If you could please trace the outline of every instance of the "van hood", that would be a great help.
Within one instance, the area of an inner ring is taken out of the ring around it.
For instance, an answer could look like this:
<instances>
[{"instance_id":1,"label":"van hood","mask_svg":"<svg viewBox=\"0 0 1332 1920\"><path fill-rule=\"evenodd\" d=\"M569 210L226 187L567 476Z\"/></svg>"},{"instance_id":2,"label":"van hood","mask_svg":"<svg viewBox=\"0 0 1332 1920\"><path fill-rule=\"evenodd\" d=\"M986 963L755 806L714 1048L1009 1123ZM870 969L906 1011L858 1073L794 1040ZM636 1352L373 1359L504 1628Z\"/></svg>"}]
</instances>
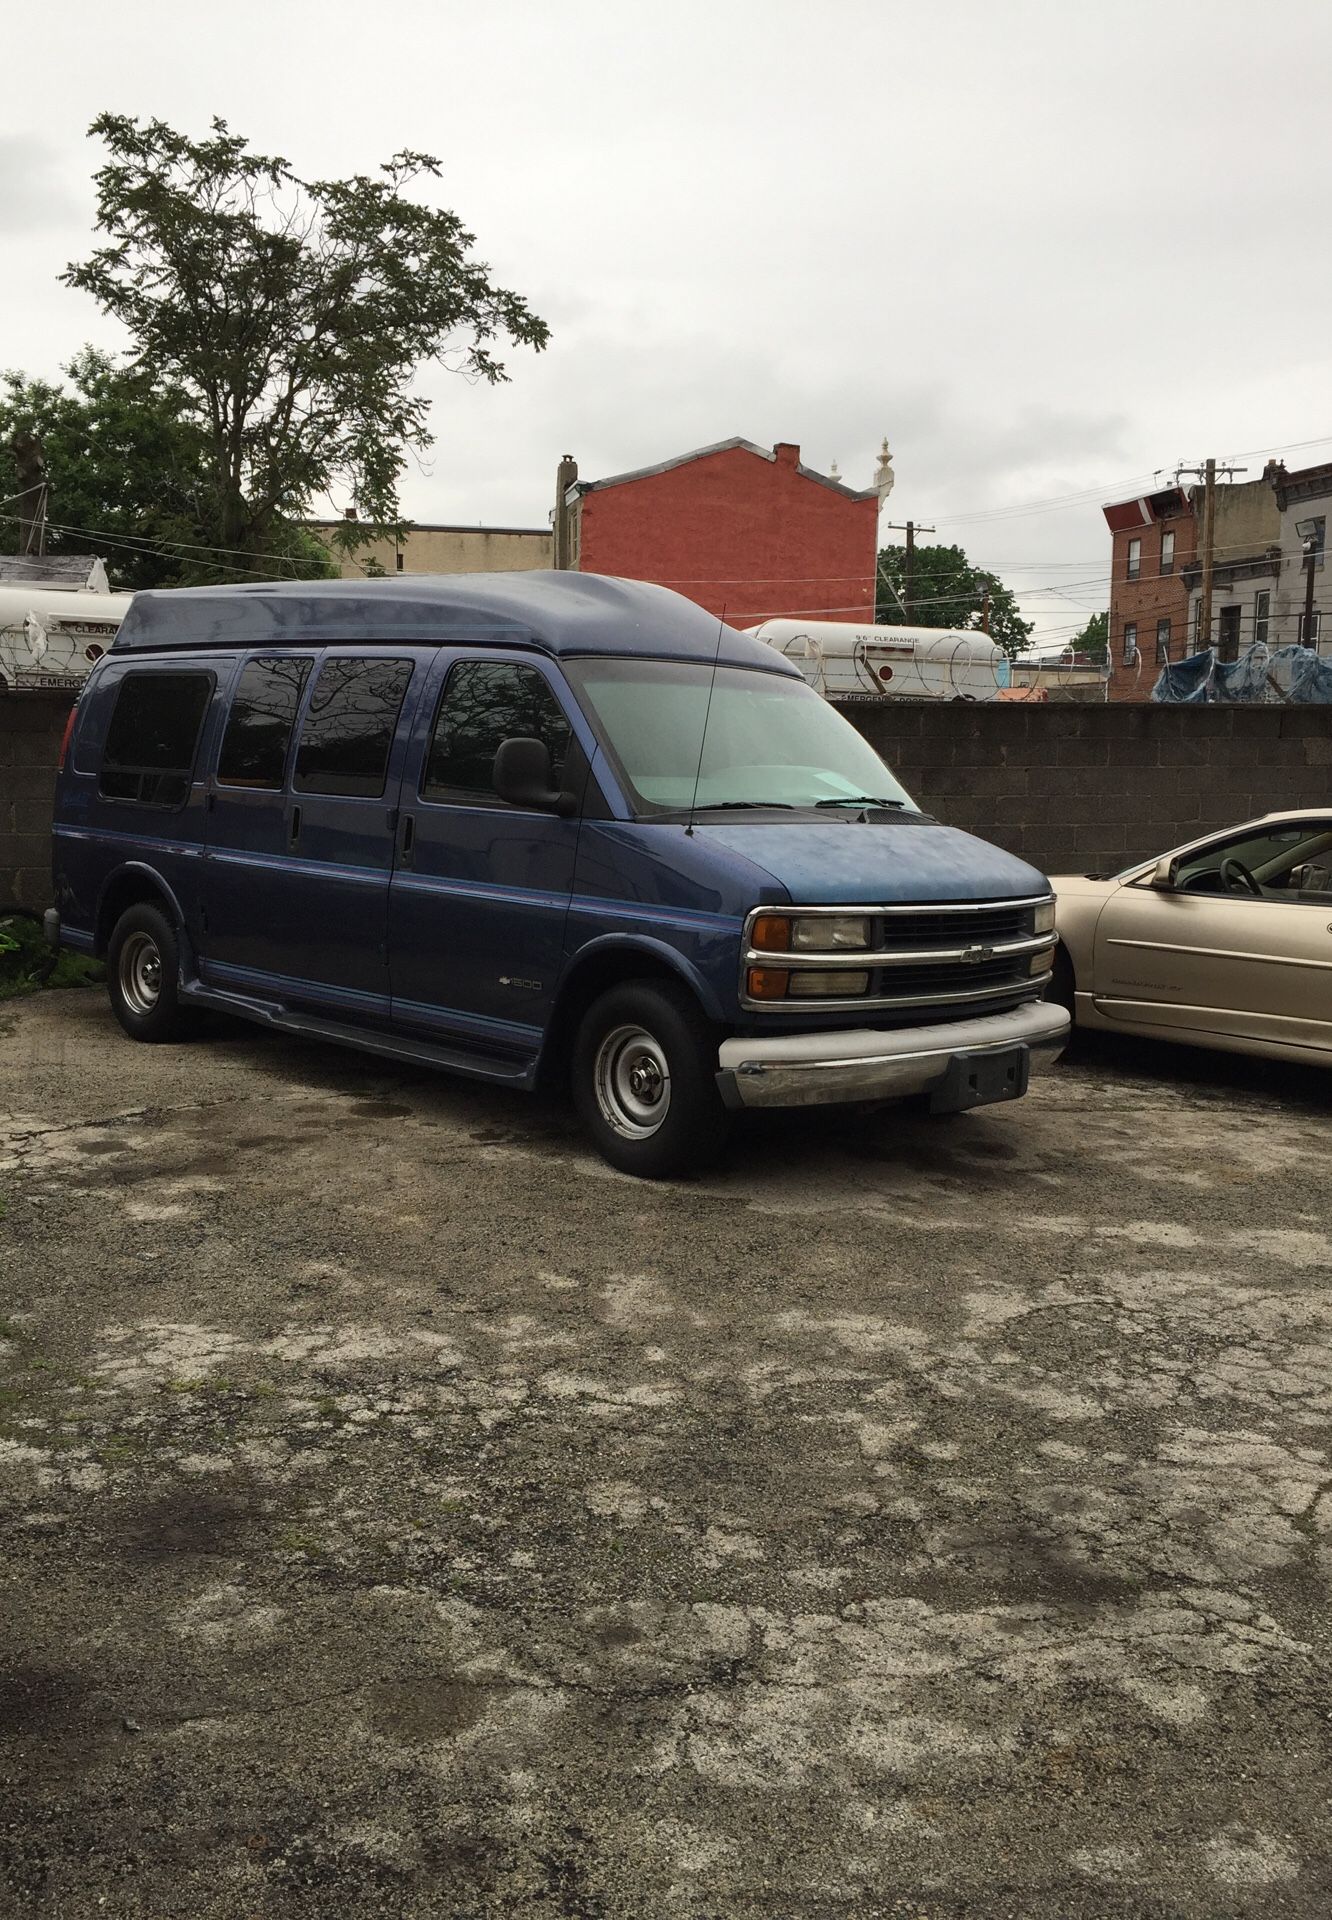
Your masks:
<instances>
[{"instance_id":1,"label":"van hood","mask_svg":"<svg viewBox=\"0 0 1332 1920\"><path fill-rule=\"evenodd\" d=\"M1048 892L1045 876L1024 861L968 833L916 818L890 820L696 825L694 835L767 871L795 904L899 904L999 899Z\"/></svg>"}]
</instances>

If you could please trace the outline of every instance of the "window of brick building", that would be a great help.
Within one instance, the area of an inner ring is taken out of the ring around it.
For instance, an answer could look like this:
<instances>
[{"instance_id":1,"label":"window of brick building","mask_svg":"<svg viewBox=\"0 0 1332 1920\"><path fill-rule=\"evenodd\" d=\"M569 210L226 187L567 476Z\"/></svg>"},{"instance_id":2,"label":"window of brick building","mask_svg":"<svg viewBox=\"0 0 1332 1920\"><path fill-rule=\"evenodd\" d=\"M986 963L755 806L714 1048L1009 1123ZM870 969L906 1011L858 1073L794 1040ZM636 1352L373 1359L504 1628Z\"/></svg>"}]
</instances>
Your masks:
<instances>
[{"instance_id":1,"label":"window of brick building","mask_svg":"<svg viewBox=\"0 0 1332 1920\"><path fill-rule=\"evenodd\" d=\"M1161 548L1160 571L1163 576L1173 573L1175 540L1175 534L1173 530L1163 530L1161 538Z\"/></svg>"},{"instance_id":2,"label":"window of brick building","mask_svg":"<svg viewBox=\"0 0 1332 1920\"><path fill-rule=\"evenodd\" d=\"M1132 666L1137 664L1138 659L1137 636L1137 626L1135 622L1126 622L1123 629L1123 662L1125 666Z\"/></svg>"},{"instance_id":3,"label":"window of brick building","mask_svg":"<svg viewBox=\"0 0 1332 1920\"><path fill-rule=\"evenodd\" d=\"M1139 578L1141 569L1141 538L1134 538L1128 542L1127 551L1126 577L1131 580Z\"/></svg>"},{"instance_id":4,"label":"window of brick building","mask_svg":"<svg viewBox=\"0 0 1332 1920\"><path fill-rule=\"evenodd\" d=\"M1156 639L1156 661L1158 666L1167 665L1170 660L1171 620L1168 616L1157 620Z\"/></svg>"}]
</instances>

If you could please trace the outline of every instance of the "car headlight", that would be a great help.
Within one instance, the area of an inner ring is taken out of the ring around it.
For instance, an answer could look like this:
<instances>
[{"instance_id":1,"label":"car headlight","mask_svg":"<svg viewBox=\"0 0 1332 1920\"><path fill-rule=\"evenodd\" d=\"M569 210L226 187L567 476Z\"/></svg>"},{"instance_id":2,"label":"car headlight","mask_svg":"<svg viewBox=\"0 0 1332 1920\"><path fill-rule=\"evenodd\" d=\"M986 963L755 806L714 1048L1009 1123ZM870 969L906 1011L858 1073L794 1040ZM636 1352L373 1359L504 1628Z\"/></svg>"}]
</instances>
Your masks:
<instances>
[{"instance_id":1,"label":"car headlight","mask_svg":"<svg viewBox=\"0 0 1332 1920\"><path fill-rule=\"evenodd\" d=\"M796 918L793 924L794 949L804 951L863 950L870 945L870 921L864 916L820 916L808 918Z\"/></svg>"},{"instance_id":2,"label":"car headlight","mask_svg":"<svg viewBox=\"0 0 1332 1920\"><path fill-rule=\"evenodd\" d=\"M796 951L807 952L856 951L867 949L871 943L871 923L866 915L827 915L804 917L781 914L764 914L755 919L750 942L755 950L771 953Z\"/></svg>"},{"instance_id":3,"label":"car headlight","mask_svg":"<svg viewBox=\"0 0 1332 1920\"><path fill-rule=\"evenodd\" d=\"M1034 912L1033 930L1036 935L1053 932L1055 928L1055 902L1051 900L1038 905Z\"/></svg>"}]
</instances>

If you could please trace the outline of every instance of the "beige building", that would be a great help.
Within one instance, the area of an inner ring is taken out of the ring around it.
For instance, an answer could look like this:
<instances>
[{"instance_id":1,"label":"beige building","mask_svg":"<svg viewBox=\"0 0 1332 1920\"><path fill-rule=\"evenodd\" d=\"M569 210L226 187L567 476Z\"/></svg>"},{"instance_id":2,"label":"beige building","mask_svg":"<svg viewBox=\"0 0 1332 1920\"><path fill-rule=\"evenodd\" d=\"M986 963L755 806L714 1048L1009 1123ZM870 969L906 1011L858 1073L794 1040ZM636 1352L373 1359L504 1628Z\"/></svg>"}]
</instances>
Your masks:
<instances>
[{"instance_id":1,"label":"beige building","mask_svg":"<svg viewBox=\"0 0 1332 1920\"><path fill-rule=\"evenodd\" d=\"M337 551L342 578L363 577L368 574L450 574L548 569L553 565L553 535L550 528L502 528L413 522L401 541L368 539L352 552ZM334 520L308 521L309 529L328 544L333 532L345 524Z\"/></svg>"}]
</instances>

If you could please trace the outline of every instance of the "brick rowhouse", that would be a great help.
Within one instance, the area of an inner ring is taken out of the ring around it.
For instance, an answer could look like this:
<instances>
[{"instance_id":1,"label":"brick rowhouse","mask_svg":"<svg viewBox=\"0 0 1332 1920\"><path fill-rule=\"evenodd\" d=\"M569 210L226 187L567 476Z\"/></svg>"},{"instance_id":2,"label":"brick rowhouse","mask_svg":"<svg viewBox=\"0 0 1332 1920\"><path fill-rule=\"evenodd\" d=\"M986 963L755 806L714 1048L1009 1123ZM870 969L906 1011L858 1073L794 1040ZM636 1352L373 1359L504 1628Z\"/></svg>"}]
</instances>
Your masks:
<instances>
[{"instance_id":1,"label":"brick rowhouse","mask_svg":"<svg viewBox=\"0 0 1332 1920\"><path fill-rule=\"evenodd\" d=\"M1189 628L1189 590L1182 570L1197 557L1197 522L1188 492L1172 487L1151 495L1107 505L1102 509L1113 539L1109 618L1110 699L1118 700L1148 700L1162 665L1168 660L1178 662L1194 650Z\"/></svg>"},{"instance_id":2,"label":"brick rowhouse","mask_svg":"<svg viewBox=\"0 0 1332 1920\"><path fill-rule=\"evenodd\" d=\"M874 489L859 491L801 464L799 446L780 442L770 450L738 438L690 452L651 467L597 481L573 481L564 492L570 564L580 570L628 577L670 586L734 625L749 626L771 616L794 615L873 623L877 558L878 496Z\"/></svg>"}]
</instances>

